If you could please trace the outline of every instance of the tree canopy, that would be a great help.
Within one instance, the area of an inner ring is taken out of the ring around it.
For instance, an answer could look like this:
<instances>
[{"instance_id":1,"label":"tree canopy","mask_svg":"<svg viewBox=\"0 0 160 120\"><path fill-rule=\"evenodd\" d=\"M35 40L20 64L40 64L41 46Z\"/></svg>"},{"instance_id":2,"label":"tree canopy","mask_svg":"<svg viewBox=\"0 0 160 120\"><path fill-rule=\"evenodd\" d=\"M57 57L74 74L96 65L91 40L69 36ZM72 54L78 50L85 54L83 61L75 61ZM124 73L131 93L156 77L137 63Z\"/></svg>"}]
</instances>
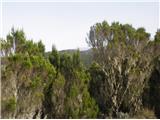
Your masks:
<instances>
[{"instance_id":1,"label":"tree canopy","mask_svg":"<svg viewBox=\"0 0 160 120\"><path fill-rule=\"evenodd\" d=\"M28 40L23 30L19 29L15 30L13 27L5 39L0 38L1 44L1 49L0 53L1 57L1 83L2 87L1 89L2 93L1 102L2 118L45 118L49 119L54 118L110 118L160 118L160 48L160 32L159 30L155 33L154 40L151 40L150 35L144 28L135 28L129 24L122 24L118 22L114 22L110 24L106 21L101 22L103 23L97 23L90 27L87 40L88 45L91 47L90 51L92 51L85 54L84 63L82 60L81 51L77 50L72 54L58 51L53 44L52 51L48 52L45 51L45 46L42 42L43 40L36 42L33 40Z\"/></svg>"}]
</instances>

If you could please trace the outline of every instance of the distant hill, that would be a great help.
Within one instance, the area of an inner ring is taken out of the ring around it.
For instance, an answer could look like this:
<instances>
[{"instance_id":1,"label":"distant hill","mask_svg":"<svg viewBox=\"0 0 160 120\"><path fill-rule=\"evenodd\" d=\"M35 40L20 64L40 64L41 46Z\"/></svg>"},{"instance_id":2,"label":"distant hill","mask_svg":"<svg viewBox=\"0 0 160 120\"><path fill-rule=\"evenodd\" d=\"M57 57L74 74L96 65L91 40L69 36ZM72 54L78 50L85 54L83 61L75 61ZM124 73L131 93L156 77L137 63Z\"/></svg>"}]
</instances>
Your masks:
<instances>
[{"instance_id":1,"label":"distant hill","mask_svg":"<svg viewBox=\"0 0 160 120\"><path fill-rule=\"evenodd\" d=\"M93 54L92 49L87 49L89 50L84 50L80 51L80 56L81 60L86 67L90 67L89 66L91 63L93 58ZM73 54L78 50L76 49L67 49L69 50L64 50L58 51L63 54L63 53L67 53L72 55Z\"/></svg>"},{"instance_id":2,"label":"distant hill","mask_svg":"<svg viewBox=\"0 0 160 120\"><path fill-rule=\"evenodd\" d=\"M93 58L93 56L92 49L87 49L89 50L84 50L80 51L80 58L83 64L87 67L90 65ZM63 54L64 53L71 54L71 55L75 53L77 50L78 49L67 49L69 50L64 50L58 51Z\"/></svg>"},{"instance_id":3,"label":"distant hill","mask_svg":"<svg viewBox=\"0 0 160 120\"><path fill-rule=\"evenodd\" d=\"M89 67L89 65L90 65L93 58L93 56L92 49L87 49L89 50L80 50L80 58L83 64L87 67ZM58 53L62 54L66 53L71 55L75 53L77 50L78 49L69 49L65 50L58 51L60 52ZM51 52L47 52L46 55L47 58L49 56L47 55Z\"/></svg>"}]
</instances>

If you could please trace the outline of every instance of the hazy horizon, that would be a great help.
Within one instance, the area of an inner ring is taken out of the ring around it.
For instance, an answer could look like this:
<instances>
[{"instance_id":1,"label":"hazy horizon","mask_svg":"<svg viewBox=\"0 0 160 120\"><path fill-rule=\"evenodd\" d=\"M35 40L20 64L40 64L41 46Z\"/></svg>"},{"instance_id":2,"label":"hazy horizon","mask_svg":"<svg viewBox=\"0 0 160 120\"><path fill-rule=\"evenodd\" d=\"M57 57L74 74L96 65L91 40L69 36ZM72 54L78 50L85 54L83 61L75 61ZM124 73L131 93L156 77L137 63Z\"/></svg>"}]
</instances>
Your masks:
<instances>
[{"instance_id":1,"label":"hazy horizon","mask_svg":"<svg viewBox=\"0 0 160 120\"><path fill-rule=\"evenodd\" d=\"M119 21L121 23L126 24L124 23L132 24L132 26L136 28L140 27L144 27L147 32L151 33L152 38L157 30L159 22L159 7L158 2L107 2L83 2L41 2L8 2L3 2L3 9L2 13L3 27L2 35L3 39L6 36L13 26L16 28L23 28L24 32L25 32L28 39L33 39L35 42L41 39L43 43L44 43L46 47L46 51L50 51L53 43L56 46L58 50L71 49L82 48L86 49L88 46L85 40L89 31L90 26L91 26L98 22L105 20L110 24L115 21Z\"/></svg>"}]
</instances>

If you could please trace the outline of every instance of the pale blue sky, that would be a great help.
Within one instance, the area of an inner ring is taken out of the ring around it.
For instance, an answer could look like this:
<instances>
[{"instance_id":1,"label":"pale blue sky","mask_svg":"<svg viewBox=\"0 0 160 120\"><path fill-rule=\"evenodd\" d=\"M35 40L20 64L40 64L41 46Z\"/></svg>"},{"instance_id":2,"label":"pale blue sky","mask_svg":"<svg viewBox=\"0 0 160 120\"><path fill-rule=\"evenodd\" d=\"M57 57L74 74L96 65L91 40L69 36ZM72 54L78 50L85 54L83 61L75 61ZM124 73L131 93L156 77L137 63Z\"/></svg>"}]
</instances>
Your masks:
<instances>
[{"instance_id":1,"label":"pale blue sky","mask_svg":"<svg viewBox=\"0 0 160 120\"><path fill-rule=\"evenodd\" d=\"M11 2L3 2L3 32L2 34L4 38L10 30L13 25L16 28L23 28L25 32L28 39L32 39L35 41L42 40L46 47L46 51L52 50L51 49L52 44L55 44L58 50L66 49L81 48L85 48L89 46L85 43L85 39L89 30L90 26L97 22L101 22L106 19L110 23L114 21L118 21L122 23L127 23L131 24L135 27L145 27L147 31L154 35L158 27L159 17L158 2L152 2L101 2L97 3L93 2L63 2L59 3L53 2L23 2L15 2L17 3ZM25 1L27 0L22 0ZM47 0L50 1L52 0ZM140 0L143 1L145 0Z\"/></svg>"}]
</instances>

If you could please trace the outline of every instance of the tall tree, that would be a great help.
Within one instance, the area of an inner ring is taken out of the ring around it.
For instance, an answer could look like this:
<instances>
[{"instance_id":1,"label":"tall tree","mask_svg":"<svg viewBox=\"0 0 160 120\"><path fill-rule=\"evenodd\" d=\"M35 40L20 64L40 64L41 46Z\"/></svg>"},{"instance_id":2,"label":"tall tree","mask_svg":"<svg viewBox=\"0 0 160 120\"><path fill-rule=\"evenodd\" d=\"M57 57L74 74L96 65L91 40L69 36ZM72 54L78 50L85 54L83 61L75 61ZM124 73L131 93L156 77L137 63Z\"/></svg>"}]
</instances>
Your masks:
<instances>
[{"instance_id":1,"label":"tall tree","mask_svg":"<svg viewBox=\"0 0 160 120\"><path fill-rule=\"evenodd\" d=\"M43 56L45 52L45 47L41 40L37 43L38 45L39 51Z\"/></svg>"},{"instance_id":2,"label":"tall tree","mask_svg":"<svg viewBox=\"0 0 160 120\"><path fill-rule=\"evenodd\" d=\"M57 72L59 71L60 61L60 57L57 50L55 46L53 44L51 54L49 56L50 63L55 67Z\"/></svg>"},{"instance_id":3,"label":"tall tree","mask_svg":"<svg viewBox=\"0 0 160 120\"><path fill-rule=\"evenodd\" d=\"M158 29L155 36L155 42L160 42L160 29Z\"/></svg>"},{"instance_id":4,"label":"tall tree","mask_svg":"<svg viewBox=\"0 0 160 120\"><path fill-rule=\"evenodd\" d=\"M148 78L150 74L150 63L151 59L149 55L144 49L147 44L149 39L149 35L144 28L140 28L136 29L129 25L123 25L117 22L112 23L111 26L105 21L101 23L98 23L91 27L88 38L88 44L93 48L95 61L97 61L101 67L100 68L103 76L99 78L102 82L96 85L103 84L97 89L102 89L98 96L94 95L98 101L98 97L103 95L105 100L107 100L110 105L108 115L114 117L118 117L118 112L126 112L134 114L140 109L141 101L141 96L145 83ZM94 80L94 78L96 77L92 76Z\"/></svg>"}]
</instances>

